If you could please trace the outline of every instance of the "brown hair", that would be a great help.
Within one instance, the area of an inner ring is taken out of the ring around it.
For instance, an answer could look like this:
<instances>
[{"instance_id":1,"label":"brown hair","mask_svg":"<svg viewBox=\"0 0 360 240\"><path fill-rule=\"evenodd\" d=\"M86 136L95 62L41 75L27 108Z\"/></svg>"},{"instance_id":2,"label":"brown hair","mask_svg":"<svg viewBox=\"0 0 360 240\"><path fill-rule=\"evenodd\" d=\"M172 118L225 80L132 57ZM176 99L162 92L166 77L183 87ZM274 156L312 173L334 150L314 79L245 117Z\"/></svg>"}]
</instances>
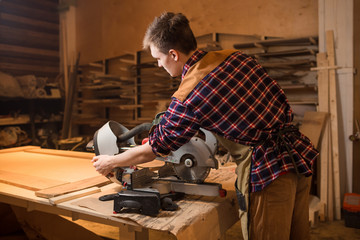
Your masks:
<instances>
[{"instance_id":1,"label":"brown hair","mask_svg":"<svg viewBox=\"0 0 360 240\"><path fill-rule=\"evenodd\" d=\"M183 14L179 13L165 12L160 16L155 18L153 22L149 26L146 31L145 36L143 42L143 49L149 49L151 43L161 51L161 52L166 53L171 49L174 49L187 54L197 49L197 43L189 24L188 20Z\"/></svg>"}]
</instances>

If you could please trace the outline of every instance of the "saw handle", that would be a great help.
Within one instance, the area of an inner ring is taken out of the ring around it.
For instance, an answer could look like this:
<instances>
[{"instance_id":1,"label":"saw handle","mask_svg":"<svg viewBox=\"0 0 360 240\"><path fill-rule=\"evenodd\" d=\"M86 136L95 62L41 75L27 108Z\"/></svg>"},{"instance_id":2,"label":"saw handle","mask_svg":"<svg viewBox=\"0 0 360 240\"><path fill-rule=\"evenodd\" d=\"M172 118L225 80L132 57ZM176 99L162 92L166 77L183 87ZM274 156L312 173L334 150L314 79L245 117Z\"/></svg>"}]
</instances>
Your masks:
<instances>
[{"instance_id":1,"label":"saw handle","mask_svg":"<svg viewBox=\"0 0 360 240\"><path fill-rule=\"evenodd\" d=\"M136 209L141 210L142 208L142 204L139 202L135 200L124 200L119 203L119 207L121 208L125 208Z\"/></svg>"}]
</instances>

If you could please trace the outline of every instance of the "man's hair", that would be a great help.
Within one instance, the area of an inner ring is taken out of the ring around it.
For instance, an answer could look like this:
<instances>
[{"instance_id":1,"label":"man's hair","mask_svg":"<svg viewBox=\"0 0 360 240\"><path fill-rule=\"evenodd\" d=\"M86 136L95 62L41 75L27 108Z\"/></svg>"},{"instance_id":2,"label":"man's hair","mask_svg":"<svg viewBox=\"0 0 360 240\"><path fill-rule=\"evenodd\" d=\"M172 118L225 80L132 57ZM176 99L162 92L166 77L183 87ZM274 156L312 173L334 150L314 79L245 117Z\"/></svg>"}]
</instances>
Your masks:
<instances>
[{"instance_id":1,"label":"man's hair","mask_svg":"<svg viewBox=\"0 0 360 240\"><path fill-rule=\"evenodd\" d=\"M190 27L188 19L184 15L180 13L165 12L160 16L155 18L153 22L149 26L146 31L145 36L143 42L143 49L149 49L151 44L158 48L161 52L166 54L170 49L174 49L186 54L190 53L192 51L196 50L197 46L196 40Z\"/></svg>"}]
</instances>

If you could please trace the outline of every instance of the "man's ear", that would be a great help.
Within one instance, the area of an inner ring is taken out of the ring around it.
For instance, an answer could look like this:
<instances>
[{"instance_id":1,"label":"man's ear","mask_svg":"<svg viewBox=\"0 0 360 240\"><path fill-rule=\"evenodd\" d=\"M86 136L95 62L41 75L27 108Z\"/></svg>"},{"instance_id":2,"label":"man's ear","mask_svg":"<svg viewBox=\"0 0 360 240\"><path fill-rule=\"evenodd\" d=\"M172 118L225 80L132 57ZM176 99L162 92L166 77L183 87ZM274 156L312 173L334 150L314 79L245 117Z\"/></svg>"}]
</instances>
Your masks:
<instances>
[{"instance_id":1,"label":"man's ear","mask_svg":"<svg viewBox=\"0 0 360 240\"><path fill-rule=\"evenodd\" d=\"M179 59L179 55L178 51L174 49L170 49L169 52L170 56L175 60L173 61L178 61Z\"/></svg>"}]
</instances>

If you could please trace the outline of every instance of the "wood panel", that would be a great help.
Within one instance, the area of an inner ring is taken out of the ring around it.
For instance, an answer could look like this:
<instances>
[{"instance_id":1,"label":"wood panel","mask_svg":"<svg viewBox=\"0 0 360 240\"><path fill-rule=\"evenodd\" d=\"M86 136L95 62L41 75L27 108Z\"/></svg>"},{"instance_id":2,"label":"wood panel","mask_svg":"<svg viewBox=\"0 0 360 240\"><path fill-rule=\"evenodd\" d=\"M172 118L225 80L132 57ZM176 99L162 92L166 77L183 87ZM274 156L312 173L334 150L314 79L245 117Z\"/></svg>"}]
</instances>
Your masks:
<instances>
[{"instance_id":1,"label":"wood panel","mask_svg":"<svg viewBox=\"0 0 360 240\"><path fill-rule=\"evenodd\" d=\"M161 14L164 10L184 13L188 18L196 36L214 32L267 36L290 37L317 35L318 27L317 1L289 0L268 0L240 1L234 0L226 1L225 5L223 1L194 1L190 0L176 1L159 0L147 1L129 1L107 0L102 1L90 0L78 0L76 22L78 34L77 41L77 49L82 53L81 65L91 62L122 55L125 50L134 52L140 49L146 28L155 17ZM243 19L252 19L247 22Z\"/></svg>"},{"instance_id":2,"label":"wood panel","mask_svg":"<svg viewBox=\"0 0 360 240\"><path fill-rule=\"evenodd\" d=\"M60 185L67 183L68 182L63 181L50 179L36 176L33 176L25 174L19 174L15 172L12 172L0 170L0 182L19 187L31 190L36 191L43 189Z\"/></svg>"},{"instance_id":3,"label":"wood panel","mask_svg":"<svg viewBox=\"0 0 360 240\"><path fill-rule=\"evenodd\" d=\"M27 185L31 187L32 177L39 178L48 179L52 181L60 181L63 183L67 183L76 182L81 180L100 176L90 162L92 154L86 153L55 150L35 148L15 148L15 151L0 151L0 170L9 173L15 172L20 175L29 176ZM34 179L34 187L35 189L38 181Z\"/></svg>"}]
</instances>

